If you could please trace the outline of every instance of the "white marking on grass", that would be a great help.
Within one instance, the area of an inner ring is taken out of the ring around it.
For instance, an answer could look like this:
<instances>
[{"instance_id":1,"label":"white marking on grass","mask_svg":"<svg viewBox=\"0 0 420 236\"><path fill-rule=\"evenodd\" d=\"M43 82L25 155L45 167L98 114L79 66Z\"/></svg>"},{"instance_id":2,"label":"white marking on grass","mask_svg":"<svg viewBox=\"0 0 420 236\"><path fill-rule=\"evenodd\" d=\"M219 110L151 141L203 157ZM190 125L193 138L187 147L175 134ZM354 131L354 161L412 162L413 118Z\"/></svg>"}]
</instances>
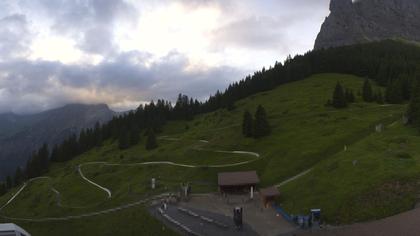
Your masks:
<instances>
[{"instance_id":1,"label":"white marking on grass","mask_svg":"<svg viewBox=\"0 0 420 236\"><path fill-rule=\"evenodd\" d=\"M302 172L301 173L286 180L274 186L276 187L277 187L277 188L282 186L299 178L307 174L312 171L312 168L311 168L307 170Z\"/></svg>"},{"instance_id":2,"label":"white marking on grass","mask_svg":"<svg viewBox=\"0 0 420 236\"><path fill-rule=\"evenodd\" d=\"M24 183L24 184L9 200L0 208L0 212L2 210L14 200L23 190L27 185L27 183Z\"/></svg>"},{"instance_id":3,"label":"white marking on grass","mask_svg":"<svg viewBox=\"0 0 420 236\"><path fill-rule=\"evenodd\" d=\"M78 171L80 175L84 180L93 185L99 188L104 191L108 194L108 198L111 198L112 196L112 194L110 190L92 181L85 177L81 169L82 167L82 166L86 165L99 164L107 164L104 162L87 162L89 163L80 164L78 167Z\"/></svg>"},{"instance_id":4,"label":"white marking on grass","mask_svg":"<svg viewBox=\"0 0 420 236\"><path fill-rule=\"evenodd\" d=\"M0 212L2 210L12 202L27 186L28 184L29 183L36 180L41 179L47 179L50 177L37 177L32 179L31 179L24 183L24 184L9 200L0 208Z\"/></svg>"}]
</instances>

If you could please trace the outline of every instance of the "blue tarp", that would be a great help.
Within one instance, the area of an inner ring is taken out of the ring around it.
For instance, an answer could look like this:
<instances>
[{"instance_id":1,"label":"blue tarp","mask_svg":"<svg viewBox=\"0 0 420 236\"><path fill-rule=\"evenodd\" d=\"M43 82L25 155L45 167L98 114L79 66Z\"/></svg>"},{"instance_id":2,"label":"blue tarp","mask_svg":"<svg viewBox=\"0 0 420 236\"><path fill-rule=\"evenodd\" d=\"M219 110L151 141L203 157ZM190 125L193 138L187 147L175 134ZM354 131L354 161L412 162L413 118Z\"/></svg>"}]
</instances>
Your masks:
<instances>
[{"instance_id":1,"label":"blue tarp","mask_svg":"<svg viewBox=\"0 0 420 236\"><path fill-rule=\"evenodd\" d=\"M284 218L290 222L294 223L293 220L293 219L284 209L279 206L277 206L274 204L273 203L273 207L276 211L278 213L284 217Z\"/></svg>"}]
</instances>

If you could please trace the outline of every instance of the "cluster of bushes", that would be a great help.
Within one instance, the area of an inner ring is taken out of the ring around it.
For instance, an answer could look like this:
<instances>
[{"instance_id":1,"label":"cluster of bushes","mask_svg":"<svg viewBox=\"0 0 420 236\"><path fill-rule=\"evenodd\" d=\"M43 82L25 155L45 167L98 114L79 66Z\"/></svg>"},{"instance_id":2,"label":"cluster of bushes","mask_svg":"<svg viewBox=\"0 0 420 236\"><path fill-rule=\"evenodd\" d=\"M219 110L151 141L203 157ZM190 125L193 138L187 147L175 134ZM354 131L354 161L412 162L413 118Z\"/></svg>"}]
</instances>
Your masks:
<instances>
[{"instance_id":1,"label":"cluster of bushes","mask_svg":"<svg viewBox=\"0 0 420 236\"><path fill-rule=\"evenodd\" d=\"M336 108L344 108L348 106L348 104L356 102L355 101L355 97L353 91L349 89L345 88L338 82L337 83L333 93L332 100L328 100L326 106L332 106Z\"/></svg>"},{"instance_id":2,"label":"cluster of bushes","mask_svg":"<svg viewBox=\"0 0 420 236\"><path fill-rule=\"evenodd\" d=\"M345 88L338 82L337 83L331 99L327 101L326 106L331 106L335 108L344 108L348 106L348 104L354 103L357 100L352 90ZM367 78L364 83L362 88L362 92L358 92L358 95L361 96L364 102L375 102L379 104L384 104L384 97L380 88L374 93L370 82Z\"/></svg>"}]
</instances>

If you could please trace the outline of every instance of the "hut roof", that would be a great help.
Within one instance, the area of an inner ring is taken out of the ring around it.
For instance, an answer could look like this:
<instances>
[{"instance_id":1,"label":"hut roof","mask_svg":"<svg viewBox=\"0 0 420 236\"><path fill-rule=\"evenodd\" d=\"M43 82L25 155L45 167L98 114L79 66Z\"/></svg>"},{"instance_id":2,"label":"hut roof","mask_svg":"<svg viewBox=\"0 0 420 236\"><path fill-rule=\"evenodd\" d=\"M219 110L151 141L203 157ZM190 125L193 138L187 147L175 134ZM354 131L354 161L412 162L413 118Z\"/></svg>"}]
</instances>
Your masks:
<instances>
[{"instance_id":1,"label":"hut roof","mask_svg":"<svg viewBox=\"0 0 420 236\"><path fill-rule=\"evenodd\" d=\"M221 186L241 186L255 184L259 183L260 181L256 171L248 171L246 172L231 172L219 173L218 176L218 185Z\"/></svg>"},{"instance_id":2,"label":"hut roof","mask_svg":"<svg viewBox=\"0 0 420 236\"><path fill-rule=\"evenodd\" d=\"M260 190L260 194L265 197L272 197L279 196L280 194L278 190L275 186L270 187L261 189Z\"/></svg>"}]
</instances>

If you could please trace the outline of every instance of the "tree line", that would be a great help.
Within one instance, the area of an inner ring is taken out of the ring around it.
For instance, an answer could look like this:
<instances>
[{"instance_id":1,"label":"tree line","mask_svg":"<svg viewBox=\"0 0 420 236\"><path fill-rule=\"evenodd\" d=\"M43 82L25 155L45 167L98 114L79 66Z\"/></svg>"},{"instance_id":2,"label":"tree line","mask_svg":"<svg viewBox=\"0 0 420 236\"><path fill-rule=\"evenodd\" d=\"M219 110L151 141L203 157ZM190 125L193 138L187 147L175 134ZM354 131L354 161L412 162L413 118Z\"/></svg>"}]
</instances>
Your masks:
<instances>
[{"instance_id":1,"label":"tree line","mask_svg":"<svg viewBox=\"0 0 420 236\"><path fill-rule=\"evenodd\" d=\"M152 101L149 104L141 105L135 110L115 117L106 124L97 123L91 128L83 129L77 134L73 134L57 145L55 145L50 149L46 143L38 150L33 153L27 162L25 168L18 167L15 172L15 176L7 176L5 182L0 184L0 195L9 189L20 184L27 179L38 177L48 172L49 168L51 162L66 162L87 151L93 148L102 146L105 141L116 142L119 149L126 149L140 142L142 134L146 136L145 149L149 151L158 147L156 133L161 132L163 127L168 120L189 120L193 118L193 115L198 113L197 110L201 104L197 100L193 100L184 95L180 94L174 107L169 101L159 100L156 103Z\"/></svg>"},{"instance_id":2,"label":"tree line","mask_svg":"<svg viewBox=\"0 0 420 236\"><path fill-rule=\"evenodd\" d=\"M411 88L416 77L420 72L417 65L420 65L420 47L406 43L390 40L385 41L312 51L302 55L298 55L293 58L289 56L283 63L277 62L273 66L268 69L264 68L246 77L238 82L233 83L223 92L218 91L202 104L199 112L208 112L223 108L227 108L239 100L259 92L261 92L273 89L279 85L295 81L301 80L313 74L326 73L339 73L352 74L361 77L368 78L376 83L380 86L386 87L386 98L389 103L401 103L400 98L407 100L410 98Z\"/></svg>"}]
</instances>

